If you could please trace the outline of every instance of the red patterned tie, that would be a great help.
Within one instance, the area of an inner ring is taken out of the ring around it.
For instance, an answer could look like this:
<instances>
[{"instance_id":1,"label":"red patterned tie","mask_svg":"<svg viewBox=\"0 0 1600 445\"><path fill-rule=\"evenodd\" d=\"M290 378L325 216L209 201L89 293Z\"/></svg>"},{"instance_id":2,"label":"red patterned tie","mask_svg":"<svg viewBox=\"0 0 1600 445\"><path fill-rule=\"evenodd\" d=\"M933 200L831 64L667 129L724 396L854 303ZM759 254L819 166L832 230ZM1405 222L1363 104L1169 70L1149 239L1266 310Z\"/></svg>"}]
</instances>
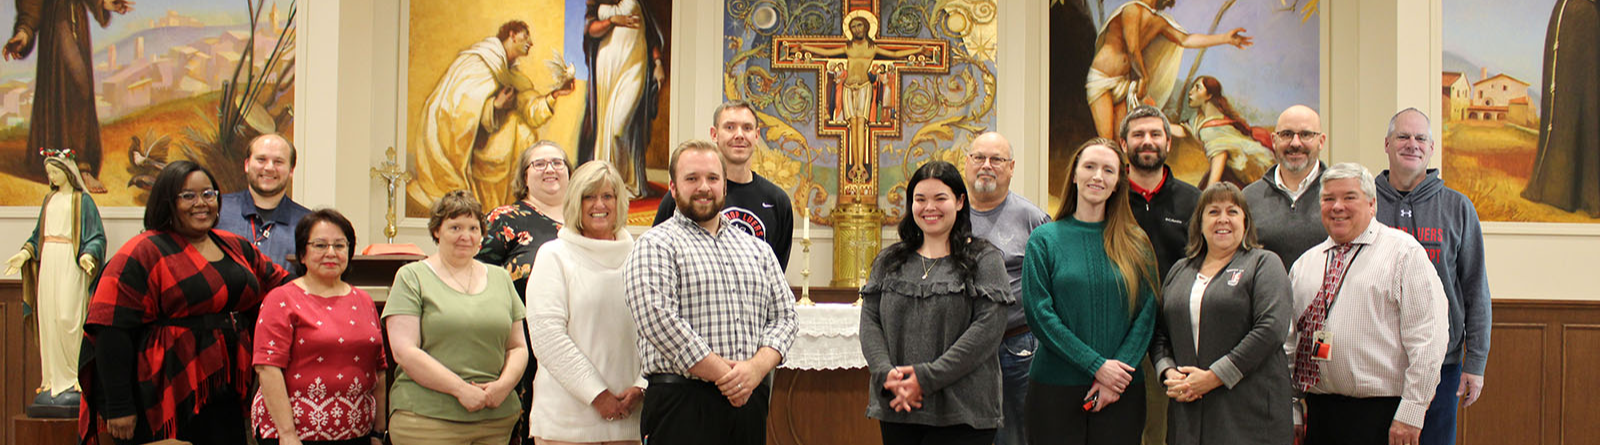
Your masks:
<instances>
[{"instance_id":1,"label":"red patterned tie","mask_svg":"<svg viewBox=\"0 0 1600 445\"><path fill-rule=\"evenodd\" d=\"M1296 347L1294 382L1296 388L1303 393L1320 381L1319 361L1313 359L1313 333L1323 330L1329 306L1337 293L1343 278L1351 245L1343 244L1334 247L1335 257L1325 270L1323 285L1312 302L1297 319L1296 328L1300 335Z\"/></svg>"}]
</instances>

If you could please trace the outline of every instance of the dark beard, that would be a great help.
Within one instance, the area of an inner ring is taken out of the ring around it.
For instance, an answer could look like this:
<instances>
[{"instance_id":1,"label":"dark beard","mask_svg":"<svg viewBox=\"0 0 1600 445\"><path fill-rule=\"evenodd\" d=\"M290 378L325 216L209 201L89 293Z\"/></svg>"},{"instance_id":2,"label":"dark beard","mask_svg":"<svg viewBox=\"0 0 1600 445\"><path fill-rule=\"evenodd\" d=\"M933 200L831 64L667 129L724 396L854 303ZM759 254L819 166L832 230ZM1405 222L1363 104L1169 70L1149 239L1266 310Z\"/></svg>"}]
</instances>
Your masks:
<instances>
[{"instance_id":1,"label":"dark beard","mask_svg":"<svg viewBox=\"0 0 1600 445\"><path fill-rule=\"evenodd\" d=\"M1141 170L1148 171L1160 169L1164 164L1166 160L1166 156L1161 153L1161 147L1156 147L1153 153L1156 154L1156 159L1148 163L1145 162L1143 157L1146 147L1138 147L1130 157L1129 162L1135 168Z\"/></svg>"},{"instance_id":2,"label":"dark beard","mask_svg":"<svg viewBox=\"0 0 1600 445\"><path fill-rule=\"evenodd\" d=\"M696 223L700 223L705 222L717 217L720 213L725 204L725 200L721 199L714 200L710 209L704 212L697 211L694 207L693 200L695 195L685 196L674 192L674 197L677 210Z\"/></svg>"}]
</instances>

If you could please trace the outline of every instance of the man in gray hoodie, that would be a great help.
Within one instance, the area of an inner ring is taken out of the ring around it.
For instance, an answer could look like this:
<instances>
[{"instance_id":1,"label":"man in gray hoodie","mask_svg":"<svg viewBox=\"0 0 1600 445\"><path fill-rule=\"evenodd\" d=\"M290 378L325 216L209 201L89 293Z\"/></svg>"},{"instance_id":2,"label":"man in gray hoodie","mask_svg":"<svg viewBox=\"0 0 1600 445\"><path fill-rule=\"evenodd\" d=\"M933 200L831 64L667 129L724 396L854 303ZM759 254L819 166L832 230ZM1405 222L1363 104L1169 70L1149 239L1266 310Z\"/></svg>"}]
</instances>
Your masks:
<instances>
[{"instance_id":1,"label":"man in gray hoodie","mask_svg":"<svg viewBox=\"0 0 1600 445\"><path fill-rule=\"evenodd\" d=\"M1455 440L1458 399L1464 399L1465 406L1471 406L1480 395L1484 384L1484 372L1490 347L1491 306L1480 224L1473 204L1466 196L1445 186L1437 169L1426 168L1436 148L1427 116L1416 108L1406 108L1391 119L1385 143L1390 168L1377 177L1378 207L1376 217L1382 223L1412 234L1423 247L1438 274L1448 298L1449 318L1449 345L1441 372L1442 376L1426 415L1420 444L1453 444Z\"/></svg>"}]
</instances>

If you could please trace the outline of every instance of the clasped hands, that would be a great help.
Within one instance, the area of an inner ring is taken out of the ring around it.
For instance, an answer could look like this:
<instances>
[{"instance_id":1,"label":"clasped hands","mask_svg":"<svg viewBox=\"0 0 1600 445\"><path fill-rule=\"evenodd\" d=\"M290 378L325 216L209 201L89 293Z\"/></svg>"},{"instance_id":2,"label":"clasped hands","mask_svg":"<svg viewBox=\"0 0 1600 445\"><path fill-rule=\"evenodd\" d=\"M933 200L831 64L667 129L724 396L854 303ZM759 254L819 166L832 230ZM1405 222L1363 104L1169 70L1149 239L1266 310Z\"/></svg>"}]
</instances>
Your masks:
<instances>
[{"instance_id":1,"label":"clasped hands","mask_svg":"<svg viewBox=\"0 0 1600 445\"><path fill-rule=\"evenodd\" d=\"M602 417L607 420L615 420L627 417L642 400L644 395L643 389L637 386L626 389L620 396L609 391L603 391L595 397L591 404Z\"/></svg>"},{"instance_id":2,"label":"clasped hands","mask_svg":"<svg viewBox=\"0 0 1600 445\"><path fill-rule=\"evenodd\" d=\"M1163 373L1166 395L1176 401L1184 403L1196 401L1222 384L1219 378L1211 371L1189 366L1175 368L1169 368Z\"/></svg>"},{"instance_id":3,"label":"clasped hands","mask_svg":"<svg viewBox=\"0 0 1600 445\"><path fill-rule=\"evenodd\" d=\"M1106 360L1095 373L1095 379L1089 391L1085 396L1085 401L1092 399L1096 401L1089 411L1098 412L1113 403L1119 400L1121 395L1132 382L1134 367L1117 360Z\"/></svg>"},{"instance_id":4,"label":"clasped hands","mask_svg":"<svg viewBox=\"0 0 1600 445\"><path fill-rule=\"evenodd\" d=\"M496 380L485 383L470 383L461 387L453 394L461 405L469 412L475 412L480 410L497 408L511 392L515 382L504 382L500 380Z\"/></svg>"},{"instance_id":5,"label":"clasped hands","mask_svg":"<svg viewBox=\"0 0 1600 445\"><path fill-rule=\"evenodd\" d=\"M912 366L898 366L888 372L885 382L884 388L892 392L896 397L890 401L890 407L897 412L909 412L914 409L918 409L922 407L923 392Z\"/></svg>"}]
</instances>

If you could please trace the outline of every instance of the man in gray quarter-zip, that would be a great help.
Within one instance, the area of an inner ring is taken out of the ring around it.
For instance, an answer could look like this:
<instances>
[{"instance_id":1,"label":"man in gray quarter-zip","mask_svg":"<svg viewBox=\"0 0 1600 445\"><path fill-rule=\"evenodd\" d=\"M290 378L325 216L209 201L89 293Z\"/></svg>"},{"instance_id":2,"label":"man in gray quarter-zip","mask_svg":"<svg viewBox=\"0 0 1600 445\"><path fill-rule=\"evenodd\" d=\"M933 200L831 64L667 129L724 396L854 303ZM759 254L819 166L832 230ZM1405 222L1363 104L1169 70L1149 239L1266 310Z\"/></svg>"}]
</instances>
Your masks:
<instances>
[{"instance_id":1,"label":"man in gray quarter-zip","mask_svg":"<svg viewBox=\"0 0 1600 445\"><path fill-rule=\"evenodd\" d=\"M1320 119L1315 110L1303 105L1295 105L1282 112L1273 133L1273 152L1278 164L1268 170L1261 179L1247 186L1244 193L1258 228L1259 241L1263 247L1277 254L1283 261L1286 269L1292 268L1293 262L1308 249L1326 239L1327 234L1321 223L1319 209L1320 178L1326 167L1319 159L1321 149L1326 143L1328 135L1320 131Z\"/></svg>"}]
</instances>

